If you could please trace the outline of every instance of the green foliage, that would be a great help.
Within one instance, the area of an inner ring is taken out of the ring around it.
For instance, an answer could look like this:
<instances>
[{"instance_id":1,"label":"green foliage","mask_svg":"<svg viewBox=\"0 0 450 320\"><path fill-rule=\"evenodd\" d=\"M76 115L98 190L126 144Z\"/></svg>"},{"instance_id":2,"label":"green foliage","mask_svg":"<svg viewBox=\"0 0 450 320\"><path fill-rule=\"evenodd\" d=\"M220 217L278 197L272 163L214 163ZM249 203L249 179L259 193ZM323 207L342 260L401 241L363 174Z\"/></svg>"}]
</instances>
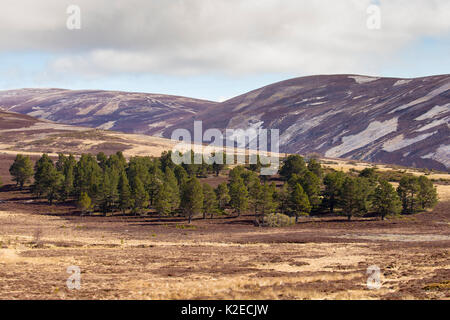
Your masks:
<instances>
[{"instance_id":1,"label":"green foliage","mask_svg":"<svg viewBox=\"0 0 450 320\"><path fill-rule=\"evenodd\" d=\"M433 185L431 180L424 176L417 177L415 176L404 176L400 181L398 186L397 191L400 197L402 203L403 213L409 214L413 213L430 208L434 207L438 201L436 188Z\"/></svg>"},{"instance_id":2,"label":"green foliage","mask_svg":"<svg viewBox=\"0 0 450 320\"><path fill-rule=\"evenodd\" d=\"M224 210L229 203L231 198L230 197L228 187L225 181L224 183L219 184L216 190L217 199L218 201L219 209Z\"/></svg>"},{"instance_id":3,"label":"green foliage","mask_svg":"<svg viewBox=\"0 0 450 320\"><path fill-rule=\"evenodd\" d=\"M419 210L419 204L417 200L417 195L419 191L420 186L416 177L412 176L405 176L401 178L397 191L400 197L402 203L403 213L410 214L415 212Z\"/></svg>"},{"instance_id":4,"label":"green foliage","mask_svg":"<svg viewBox=\"0 0 450 320\"><path fill-rule=\"evenodd\" d=\"M133 206L133 201L131 193L131 189L129 183L126 173L122 171L120 176L118 185L119 201L119 209L124 213L128 210Z\"/></svg>"},{"instance_id":5,"label":"green foliage","mask_svg":"<svg viewBox=\"0 0 450 320\"><path fill-rule=\"evenodd\" d=\"M302 186L303 189L306 193L308 197L309 202L313 208L317 209L321 203L320 196L320 180L318 176L312 172L307 169L303 171L303 173L298 177L297 174L293 174L290 179L289 182L290 185L294 185L298 183Z\"/></svg>"},{"instance_id":6,"label":"green foliage","mask_svg":"<svg viewBox=\"0 0 450 320\"><path fill-rule=\"evenodd\" d=\"M299 183L290 186L290 193L287 205L287 210L291 215L295 216L295 221L297 222L299 216L308 215L311 209L311 206L307 195L304 191L302 187Z\"/></svg>"},{"instance_id":7,"label":"green foliage","mask_svg":"<svg viewBox=\"0 0 450 320\"><path fill-rule=\"evenodd\" d=\"M258 209L260 205L260 201L262 192L262 188L260 180L257 178L255 178L248 184L249 204L250 207L253 211L255 215L255 220L257 220L257 214L259 210Z\"/></svg>"},{"instance_id":8,"label":"green foliage","mask_svg":"<svg viewBox=\"0 0 450 320\"><path fill-rule=\"evenodd\" d=\"M278 213L272 213L267 216L266 219L265 225L269 227L287 227L295 224L295 219L294 217L290 217L284 214Z\"/></svg>"},{"instance_id":9,"label":"green foliage","mask_svg":"<svg viewBox=\"0 0 450 320\"><path fill-rule=\"evenodd\" d=\"M342 185L341 198L342 203L343 215L347 216L348 220L350 220L352 216L356 216L364 214L368 211L369 201L369 197L371 193L371 190L369 182L366 178L354 177L346 177Z\"/></svg>"},{"instance_id":10,"label":"green foliage","mask_svg":"<svg viewBox=\"0 0 450 320\"><path fill-rule=\"evenodd\" d=\"M92 200L96 197L102 177L102 170L98 164L95 158L91 155L83 154L78 162L75 167L74 174L75 179L74 184L75 194L78 198L82 192L86 192Z\"/></svg>"},{"instance_id":11,"label":"green foliage","mask_svg":"<svg viewBox=\"0 0 450 320\"><path fill-rule=\"evenodd\" d=\"M9 169L9 171L13 179L22 190L24 184L29 182L34 173L32 163L28 156L24 156L18 153L13 163Z\"/></svg>"},{"instance_id":12,"label":"green foliage","mask_svg":"<svg viewBox=\"0 0 450 320\"><path fill-rule=\"evenodd\" d=\"M203 207L203 193L202 186L199 181L196 177L191 177L186 183L183 188L181 202L181 207L185 215L188 219L189 223L191 222L193 216L200 213Z\"/></svg>"},{"instance_id":13,"label":"green foliage","mask_svg":"<svg viewBox=\"0 0 450 320\"><path fill-rule=\"evenodd\" d=\"M260 195L258 201L259 210L262 218L262 222L264 225L265 216L270 213L274 211L276 207L273 196L273 188L272 188L265 182L263 186L261 188Z\"/></svg>"},{"instance_id":14,"label":"green foliage","mask_svg":"<svg viewBox=\"0 0 450 320\"><path fill-rule=\"evenodd\" d=\"M218 208L218 204L216 194L213 189L209 184L205 183L204 183L202 188L203 190L203 218L205 219L208 213L210 214L210 218L213 218L214 213L216 213Z\"/></svg>"},{"instance_id":15,"label":"green foliage","mask_svg":"<svg viewBox=\"0 0 450 320\"><path fill-rule=\"evenodd\" d=\"M323 175L323 170L320 163L315 158L311 158L308 162L308 163L307 167L309 171L315 174L319 179L319 180L322 179Z\"/></svg>"},{"instance_id":16,"label":"green foliage","mask_svg":"<svg viewBox=\"0 0 450 320\"><path fill-rule=\"evenodd\" d=\"M246 211L248 207L248 192L246 187L242 178L239 174L239 171L234 171L234 173L232 169L233 174L231 174L231 179L229 187L229 193L231 198L230 203L231 207L234 209L238 216L240 216L242 212ZM240 168L239 166L234 169Z\"/></svg>"},{"instance_id":17,"label":"green foliage","mask_svg":"<svg viewBox=\"0 0 450 320\"><path fill-rule=\"evenodd\" d=\"M418 201L422 210L429 208L432 208L437 204L438 200L437 194L436 187L434 187L432 181L428 179L428 178L424 176L420 176L418 179L419 189L419 191L417 195Z\"/></svg>"},{"instance_id":18,"label":"green foliage","mask_svg":"<svg viewBox=\"0 0 450 320\"><path fill-rule=\"evenodd\" d=\"M323 181L325 188L323 192L323 198L322 205L329 210L330 213L334 213L334 209L340 204L340 196L342 192L342 188L346 175L341 171L337 171L326 174Z\"/></svg>"},{"instance_id":19,"label":"green foliage","mask_svg":"<svg viewBox=\"0 0 450 320\"><path fill-rule=\"evenodd\" d=\"M82 214L84 214L92 208L91 199L86 192L82 192L78 201L78 206L82 212Z\"/></svg>"},{"instance_id":20,"label":"green foliage","mask_svg":"<svg viewBox=\"0 0 450 320\"><path fill-rule=\"evenodd\" d=\"M133 206L133 212L136 214L142 214L149 204L149 196L145 189L143 184L138 176L134 176L134 184L132 188Z\"/></svg>"},{"instance_id":21,"label":"green foliage","mask_svg":"<svg viewBox=\"0 0 450 320\"><path fill-rule=\"evenodd\" d=\"M52 161L47 154L43 154L41 158L37 161L35 165L35 169L33 191L38 197L46 197L51 205L56 198L62 185L64 178L62 174L58 171L56 169Z\"/></svg>"},{"instance_id":22,"label":"green foliage","mask_svg":"<svg viewBox=\"0 0 450 320\"><path fill-rule=\"evenodd\" d=\"M287 181L291 178L293 174L295 174L299 176L303 174L303 172L307 169L306 164L302 156L296 155L290 155L283 163L283 164L280 170L280 176L286 180Z\"/></svg>"},{"instance_id":23,"label":"green foliage","mask_svg":"<svg viewBox=\"0 0 450 320\"><path fill-rule=\"evenodd\" d=\"M381 180L375 189L373 197L373 207L376 213L384 220L385 217L389 215L394 215L400 213L401 209L401 204L400 199L397 193L392 185L388 182L384 180Z\"/></svg>"},{"instance_id":24,"label":"green foliage","mask_svg":"<svg viewBox=\"0 0 450 320\"><path fill-rule=\"evenodd\" d=\"M102 212L106 214L108 212L112 211L112 209L116 207L119 200L119 193L118 189L119 177L117 170L109 167L105 167L100 184L99 185L99 189L97 194L98 204Z\"/></svg>"}]
</instances>

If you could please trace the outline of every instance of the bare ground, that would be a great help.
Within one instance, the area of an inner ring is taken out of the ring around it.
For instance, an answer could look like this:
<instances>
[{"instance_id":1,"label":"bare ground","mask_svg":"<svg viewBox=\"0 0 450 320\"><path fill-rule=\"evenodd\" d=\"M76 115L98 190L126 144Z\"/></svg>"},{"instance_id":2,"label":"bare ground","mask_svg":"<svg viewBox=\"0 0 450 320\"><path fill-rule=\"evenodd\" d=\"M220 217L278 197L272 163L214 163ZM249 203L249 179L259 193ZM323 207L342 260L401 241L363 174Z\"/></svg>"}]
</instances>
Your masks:
<instances>
[{"instance_id":1,"label":"bare ground","mask_svg":"<svg viewBox=\"0 0 450 320\"><path fill-rule=\"evenodd\" d=\"M359 219L349 222L339 217L305 218L296 226L278 229L253 227L252 216L228 217L194 221L189 227L184 219L151 217L80 217L71 204L48 206L45 201L32 199L28 193L14 190L7 186L0 190L0 299L362 299L448 299L450 274L449 252L450 242L450 203L442 202L431 212L382 221L371 219ZM367 267L377 265L381 270L382 287L376 291L367 289ZM81 270L81 290L69 290L66 286L68 266L79 266Z\"/></svg>"}]
</instances>

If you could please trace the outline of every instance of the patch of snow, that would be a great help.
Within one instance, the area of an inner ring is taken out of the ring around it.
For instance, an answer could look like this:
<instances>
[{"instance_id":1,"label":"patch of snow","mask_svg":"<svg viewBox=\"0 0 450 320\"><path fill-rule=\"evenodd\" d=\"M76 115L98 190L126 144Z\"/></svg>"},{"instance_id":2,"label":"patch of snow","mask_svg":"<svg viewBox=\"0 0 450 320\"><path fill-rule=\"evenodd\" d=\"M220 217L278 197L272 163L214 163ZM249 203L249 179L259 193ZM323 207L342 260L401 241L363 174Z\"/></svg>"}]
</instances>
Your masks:
<instances>
[{"instance_id":1,"label":"patch of snow","mask_svg":"<svg viewBox=\"0 0 450 320\"><path fill-rule=\"evenodd\" d=\"M360 76L349 76L349 78L354 79L358 84L362 84L367 83L378 80L379 79L378 77Z\"/></svg>"},{"instance_id":2,"label":"patch of snow","mask_svg":"<svg viewBox=\"0 0 450 320\"><path fill-rule=\"evenodd\" d=\"M111 121L107 122L99 126L97 126L98 129L107 130L111 129L114 125L115 125L116 121Z\"/></svg>"},{"instance_id":3,"label":"patch of snow","mask_svg":"<svg viewBox=\"0 0 450 320\"><path fill-rule=\"evenodd\" d=\"M151 128L161 127L165 127L169 125L166 121L159 121L161 122L157 122L148 124L148 127Z\"/></svg>"},{"instance_id":4,"label":"patch of snow","mask_svg":"<svg viewBox=\"0 0 450 320\"><path fill-rule=\"evenodd\" d=\"M431 133L423 134L413 138L407 139L404 138L403 134L400 135L390 140L385 142L383 145L383 150L388 152L392 152L403 148L415 143L423 140L431 136L437 132L433 132Z\"/></svg>"},{"instance_id":5,"label":"patch of snow","mask_svg":"<svg viewBox=\"0 0 450 320\"><path fill-rule=\"evenodd\" d=\"M446 118L436 120L426 125L419 128L420 129L415 130L416 132L420 132L425 131L429 129L433 128L442 124L447 124L447 125L450 129L450 117L444 117Z\"/></svg>"},{"instance_id":6,"label":"patch of snow","mask_svg":"<svg viewBox=\"0 0 450 320\"><path fill-rule=\"evenodd\" d=\"M33 111L26 114L33 117L42 118L46 118L50 116L51 116L52 113L44 110L35 110L37 111Z\"/></svg>"},{"instance_id":7,"label":"patch of snow","mask_svg":"<svg viewBox=\"0 0 450 320\"><path fill-rule=\"evenodd\" d=\"M395 82L393 86L397 86L410 83L412 80L399 80Z\"/></svg>"},{"instance_id":8,"label":"patch of snow","mask_svg":"<svg viewBox=\"0 0 450 320\"><path fill-rule=\"evenodd\" d=\"M426 159L432 159L439 162L443 164L448 168L450 167L450 145L440 145L436 150L434 153L430 153L421 157L421 158Z\"/></svg>"},{"instance_id":9,"label":"patch of snow","mask_svg":"<svg viewBox=\"0 0 450 320\"><path fill-rule=\"evenodd\" d=\"M410 107L427 101L440 94L448 90L450 90L450 83L447 83L436 89L430 92L426 95L408 103L404 105L398 107L388 113L389 114L391 114L397 111L399 111Z\"/></svg>"},{"instance_id":10,"label":"patch of snow","mask_svg":"<svg viewBox=\"0 0 450 320\"><path fill-rule=\"evenodd\" d=\"M338 113L335 111L331 111L316 117L308 119L302 118L298 119L295 123L287 128L280 136L280 145L287 144L294 135L298 135L303 133L319 125L327 118L332 115ZM295 112L289 115L296 115L297 113Z\"/></svg>"},{"instance_id":11,"label":"patch of snow","mask_svg":"<svg viewBox=\"0 0 450 320\"><path fill-rule=\"evenodd\" d=\"M325 154L326 157L339 157L347 153L365 146L378 139L392 132L397 131L398 121L398 117L393 118L383 122L375 121L370 123L366 129L354 135L346 136L342 137L342 144L332 148L328 150Z\"/></svg>"},{"instance_id":12,"label":"patch of snow","mask_svg":"<svg viewBox=\"0 0 450 320\"><path fill-rule=\"evenodd\" d=\"M424 114L414 119L415 120L419 121L424 120L435 117L436 116L443 113L450 112L450 103L447 104L442 106L437 105L430 110Z\"/></svg>"}]
</instances>

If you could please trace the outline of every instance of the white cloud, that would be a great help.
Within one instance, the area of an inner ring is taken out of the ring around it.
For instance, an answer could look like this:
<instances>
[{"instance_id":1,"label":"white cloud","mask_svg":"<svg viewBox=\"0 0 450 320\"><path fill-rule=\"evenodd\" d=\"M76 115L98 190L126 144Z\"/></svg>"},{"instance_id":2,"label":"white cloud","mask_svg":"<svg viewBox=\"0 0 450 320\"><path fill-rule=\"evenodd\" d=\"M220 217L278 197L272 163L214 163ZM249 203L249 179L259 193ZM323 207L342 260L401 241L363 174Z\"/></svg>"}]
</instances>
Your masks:
<instances>
[{"instance_id":1,"label":"white cloud","mask_svg":"<svg viewBox=\"0 0 450 320\"><path fill-rule=\"evenodd\" d=\"M381 14L382 22L380 30L369 30L366 26L367 12L371 0L204 0L182 0L122 1L100 0L96 1L80 0L76 1L81 8L82 30L66 30L66 8L72 1L5 0L0 11L0 51L29 50L53 53L57 56L49 65L49 73L78 73L91 76L119 73L202 74L218 72L229 74L249 74L265 72L314 73L376 73L383 61L422 36L446 36L450 31L450 0L390 0L381 2Z\"/></svg>"}]
</instances>

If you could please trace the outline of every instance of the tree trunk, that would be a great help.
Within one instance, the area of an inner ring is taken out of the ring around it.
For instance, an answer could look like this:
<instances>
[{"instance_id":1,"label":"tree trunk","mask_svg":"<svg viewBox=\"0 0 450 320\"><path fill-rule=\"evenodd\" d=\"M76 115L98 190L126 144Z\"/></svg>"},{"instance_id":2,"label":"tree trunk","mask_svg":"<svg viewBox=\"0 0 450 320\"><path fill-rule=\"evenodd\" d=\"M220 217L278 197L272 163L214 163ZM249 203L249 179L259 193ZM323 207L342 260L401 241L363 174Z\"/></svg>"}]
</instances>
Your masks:
<instances>
[{"instance_id":1,"label":"tree trunk","mask_svg":"<svg viewBox=\"0 0 450 320\"><path fill-rule=\"evenodd\" d=\"M349 222L350 220L351 222L351 215L348 215L347 217Z\"/></svg>"},{"instance_id":2,"label":"tree trunk","mask_svg":"<svg viewBox=\"0 0 450 320\"><path fill-rule=\"evenodd\" d=\"M189 214L188 219L188 224L190 224L191 223L192 215L193 214Z\"/></svg>"}]
</instances>

